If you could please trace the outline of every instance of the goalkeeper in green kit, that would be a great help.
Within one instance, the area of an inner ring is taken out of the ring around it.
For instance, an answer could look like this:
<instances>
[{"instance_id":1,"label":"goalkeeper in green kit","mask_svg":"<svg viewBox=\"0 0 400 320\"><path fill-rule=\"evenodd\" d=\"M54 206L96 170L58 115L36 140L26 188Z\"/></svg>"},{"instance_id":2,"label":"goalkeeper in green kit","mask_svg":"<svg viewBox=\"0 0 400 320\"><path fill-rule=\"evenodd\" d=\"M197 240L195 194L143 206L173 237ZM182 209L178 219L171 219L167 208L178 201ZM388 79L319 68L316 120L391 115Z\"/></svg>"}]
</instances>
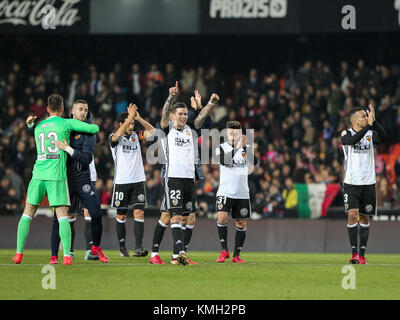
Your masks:
<instances>
[{"instance_id":1,"label":"goalkeeper in green kit","mask_svg":"<svg viewBox=\"0 0 400 320\"><path fill-rule=\"evenodd\" d=\"M48 103L47 110L50 116L37 124L34 134L37 151L37 159L34 165L33 175L28 187L25 209L18 225L17 238L17 249L13 261L17 264L21 263L23 256L23 249L29 233L30 225L32 219L36 212L39 205L47 194L50 206L55 210L59 223L59 231L64 253L63 265L68 265L72 264L72 258L70 257L71 235L71 230L67 214L70 204L68 189L66 165L68 150L64 151L55 146L54 141L56 140L69 142L70 132L75 131L93 134L97 133L99 129L97 125L87 123L73 119L65 119L61 117L64 111L63 98L58 94L53 94L48 97ZM27 120L28 127L33 127L35 118L31 116Z\"/></svg>"}]
</instances>

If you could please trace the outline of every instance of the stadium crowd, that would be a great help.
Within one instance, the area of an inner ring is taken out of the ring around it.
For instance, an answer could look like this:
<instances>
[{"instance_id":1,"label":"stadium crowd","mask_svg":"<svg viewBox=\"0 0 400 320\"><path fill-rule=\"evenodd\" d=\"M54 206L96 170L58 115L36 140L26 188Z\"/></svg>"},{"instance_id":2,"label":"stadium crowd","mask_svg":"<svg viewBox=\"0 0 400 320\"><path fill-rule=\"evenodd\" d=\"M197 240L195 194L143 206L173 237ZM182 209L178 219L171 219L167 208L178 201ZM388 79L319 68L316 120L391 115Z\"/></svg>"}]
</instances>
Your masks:
<instances>
[{"instance_id":1,"label":"stadium crowd","mask_svg":"<svg viewBox=\"0 0 400 320\"><path fill-rule=\"evenodd\" d=\"M113 163L107 136L117 128L116 118L118 114L126 110L129 101L138 104L141 116L154 125L160 120L162 106L170 88L178 78L180 89L179 100L189 103L195 89L199 90L205 104L213 91L221 96L221 104L211 115L213 128L223 129L227 120L239 120L244 128L255 129L255 149L259 164L249 179L250 192L252 196L252 210L263 217L284 217L286 211L295 209L297 205L296 183L340 183L343 175L343 154L339 137L342 130L348 127L346 115L353 106L366 106L371 103L376 107L378 121L382 124L390 138L389 145L379 146L380 154L376 157L378 206L386 208L400 207L400 155L394 166L395 178L388 175L387 163L381 153L389 153L395 145L400 143L400 68L379 65L369 66L361 59L353 66L345 60L334 66L320 61L306 61L298 68L288 66L282 74L251 68L247 74L237 74L232 77L224 77L215 65L179 68L171 63L161 66L156 64L144 65L115 63L111 69L96 65L89 65L79 73L62 73L57 65L50 63L23 67L16 60L8 66L8 70L0 71L0 213L19 212L23 204L27 184L30 179L36 152L33 132L26 127L25 120L29 114L34 114L40 118L46 115L46 97L52 93L59 93L65 98L65 107L70 108L75 99L87 100L95 121L100 127L99 139L95 151L95 160L98 176L97 187L102 205L110 205L113 183ZM206 180L197 187L201 216L215 211L215 197L218 186L219 173L217 165L203 165ZM160 165L153 166L145 162L147 196L149 205L159 206L161 200ZM342 194L339 193L332 206L342 206Z\"/></svg>"}]
</instances>

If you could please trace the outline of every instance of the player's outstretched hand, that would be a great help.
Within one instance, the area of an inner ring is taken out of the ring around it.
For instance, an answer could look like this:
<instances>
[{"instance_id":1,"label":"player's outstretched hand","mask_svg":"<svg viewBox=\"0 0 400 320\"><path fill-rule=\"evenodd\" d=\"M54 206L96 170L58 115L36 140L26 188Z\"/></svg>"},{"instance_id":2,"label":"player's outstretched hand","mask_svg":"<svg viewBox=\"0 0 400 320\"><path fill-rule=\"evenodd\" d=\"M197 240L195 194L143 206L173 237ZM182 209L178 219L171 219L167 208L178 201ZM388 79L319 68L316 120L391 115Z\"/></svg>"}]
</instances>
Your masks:
<instances>
[{"instance_id":1,"label":"player's outstretched hand","mask_svg":"<svg viewBox=\"0 0 400 320\"><path fill-rule=\"evenodd\" d=\"M129 116L134 117L136 116L137 108L138 107L134 104L130 103L127 109Z\"/></svg>"},{"instance_id":2,"label":"player's outstretched hand","mask_svg":"<svg viewBox=\"0 0 400 320\"><path fill-rule=\"evenodd\" d=\"M196 110L197 110L197 104L194 97L192 95L190 99L191 105L191 107Z\"/></svg>"},{"instance_id":3,"label":"player's outstretched hand","mask_svg":"<svg viewBox=\"0 0 400 320\"><path fill-rule=\"evenodd\" d=\"M30 125L36 120L37 116L28 116L27 121L26 119L26 124L29 126Z\"/></svg>"},{"instance_id":4,"label":"player's outstretched hand","mask_svg":"<svg viewBox=\"0 0 400 320\"><path fill-rule=\"evenodd\" d=\"M373 119L375 122L376 119L375 110L372 104L369 104L369 109L372 114Z\"/></svg>"},{"instance_id":5,"label":"player's outstretched hand","mask_svg":"<svg viewBox=\"0 0 400 320\"><path fill-rule=\"evenodd\" d=\"M242 134L240 139L239 140L237 144L236 149L239 149L246 146L246 136Z\"/></svg>"},{"instance_id":6,"label":"player's outstretched hand","mask_svg":"<svg viewBox=\"0 0 400 320\"><path fill-rule=\"evenodd\" d=\"M371 111L367 110L367 114L368 122L369 125L373 126L374 120L374 113Z\"/></svg>"},{"instance_id":7,"label":"player's outstretched hand","mask_svg":"<svg viewBox=\"0 0 400 320\"><path fill-rule=\"evenodd\" d=\"M55 140L54 139L54 144L57 148L65 151L68 146L69 146L66 140L64 138L63 141Z\"/></svg>"},{"instance_id":8,"label":"player's outstretched hand","mask_svg":"<svg viewBox=\"0 0 400 320\"><path fill-rule=\"evenodd\" d=\"M215 104L217 104L219 100L219 96L215 93L214 92L211 96L210 101L211 102Z\"/></svg>"},{"instance_id":9,"label":"player's outstretched hand","mask_svg":"<svg viewBox=\"0 0 400 320\"><path fill-rule=\"evenodd\" d=\"M174 87L169 88L169 92L170 96L174 97L174 96L178 95L179 91L178 85L178 81L177 80Z\"/></svg>"},{"instance_id":10,"label":"player's outstretched hand","mask_svg":"<svg viewBox=\"0 0 400 320\"><path fill-rule=\"evenodd\" d=\"M194 98L197 105L200 110L202 108L201 101L201 97L202 99L201 95L198 90L196 90L194 91L195 97L196 98Z\"/></svg>"}]
</instances>

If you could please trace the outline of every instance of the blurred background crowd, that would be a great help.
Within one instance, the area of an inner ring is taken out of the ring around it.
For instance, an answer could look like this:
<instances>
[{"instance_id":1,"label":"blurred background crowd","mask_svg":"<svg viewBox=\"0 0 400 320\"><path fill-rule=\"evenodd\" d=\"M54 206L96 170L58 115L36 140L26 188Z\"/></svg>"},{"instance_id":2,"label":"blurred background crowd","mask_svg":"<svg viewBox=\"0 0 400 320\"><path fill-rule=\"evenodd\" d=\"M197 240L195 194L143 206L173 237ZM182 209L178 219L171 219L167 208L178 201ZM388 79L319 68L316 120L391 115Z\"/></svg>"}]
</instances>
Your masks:
<instances>
[{"instance_id":1,"label":"blurred background crowd","mask_svg":"<svg viewBox=\"0 0 400 320\"><path fill-rule=\"evenodd\" d=\"M296 183L341 183L343 174L343 155L340 139L340 132L348 127L347 114L352 107L373 104L376 109L377 119L384 127L389 137L388 143L377 148L376 165L378 206L385 208L400 207L400 156L388 169L388 160L383 155L397 152L400 141L400 66L368 63L362 59L340 59L327 62L305 56L296 63L285 62L279 70L255 65L226 74L217 63L181 63L175 60L167 61L161 60L136 61L133 52L131 58L118 60L112 52L102 53L106 56L102 62L86 62L78 68L70 60L60 61L38 57L28 61L17 54L15 60L0 64L0 213L20 213L36 156L36 149L32 131L25 126L25 118L32 113L41 118L46 115L46 100L48 95L57 92L64 97L67 111L75 99L87 100L95 121L100 127L99 139L95 151L95 160L98 177L96 185L102 205L110 205L113 183L113 163L107 136L118 127L117 115L125 110L130 101L138 105L141 116L154 125L160 120L162 107L168 94L168 90L178 79L180 90L179 100L190 104L190 98L195 90L199 90L204 106L213 92L220 95L220 104L211 114L212 128L223 129L228 120L239 120L244 128L255 129L255 154L260 163L249 178L252 210L262 217L284 217L286 212L296 209L297 203ZM215 195L218 188L219 172L217 165L203 165L206 180L197 186L201 216L215 212ZM148 205L159 206L162 192L159 165L153 166L145 162ZM340 191L331 206L342 206L342 195Z\"/></svg>"}]
</instances>

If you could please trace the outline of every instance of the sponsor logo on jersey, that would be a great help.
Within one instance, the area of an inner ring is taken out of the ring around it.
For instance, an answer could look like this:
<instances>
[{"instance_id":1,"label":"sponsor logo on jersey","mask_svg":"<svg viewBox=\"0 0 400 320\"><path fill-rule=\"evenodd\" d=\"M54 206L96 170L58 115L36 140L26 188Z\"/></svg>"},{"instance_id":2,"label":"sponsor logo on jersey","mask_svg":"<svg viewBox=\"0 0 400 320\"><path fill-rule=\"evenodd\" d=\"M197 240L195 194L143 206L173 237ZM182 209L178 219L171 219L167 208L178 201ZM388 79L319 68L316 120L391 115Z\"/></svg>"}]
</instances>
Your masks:
<instances>
[{"instance_id":1,"label":"sponsor logo on jersey","mask_svg":"<svg viewBox=\"0 0 400 320\"><path fill-rule=\"evenodd\" d=\"M365 206L365 209L366 213L371 213L373 209L373 206L370 204L369 204Z\"/></svg>"},{"instance_id":2,"label":"sponsor logo on jersey","mask_svg":"<svg viewBox=\"0 0 400 320\"><path fill-rule=\"evenodd\" d=\"M190 143L190 138L184 139L185 138L175 137L175 145L178 146L183 146L188 143Z\"/></svg>"},{"instance_id":3,"label":"sponsor logo on jersey","mask_svg":"<svg viewBox=\"0 0 400 320\"><path fill-rule=\"evenodd\" d=\"M138 149L137 145L123 145L122 148L123 152L128 153L131 151L134 151Z\"/></svg>"},{"instance_id":4,"label":"sponsor logo on jersey","mask_svg":"<svg viewBox=\"0 0 400 320\"><path fill-rule=\"evenodd\" d=\"M188 210L192 210L192 203L190 200L186 205L186 209Z\"/></svg>"},{"instance_id":5,"label":"sponsor logo on jersey","mask_svg":"<svg viewBox=\"0 0 400 320\"><path fill-rule=\"evenodd\" d=\"M85 193L89 193L91 190L91 188L89 184L85 184L84 186L83 184L82 191L84 191Z\"/></svg>"},{"instance_id":6,"label":"sponsor logo on jersey","mask_svg":"<svg viewBox=\"0 0 400 320\"><path fill-rule=\"evenodd\" d=\"M144 202L145 198L144 194L140 194L138 197L138 199L140 202Z\"/></svg>"},{"instance_id":7,"label":"sponsor logo on jersey","mask_svg":"<svg viewBox=\"0 0 400 320\"><path fill-rule=\"evenodd\" d=\"M247 208L242 208L240 211L241 216L245 216L249 213L248 212Z\"/></svg>"}]
</instances>

